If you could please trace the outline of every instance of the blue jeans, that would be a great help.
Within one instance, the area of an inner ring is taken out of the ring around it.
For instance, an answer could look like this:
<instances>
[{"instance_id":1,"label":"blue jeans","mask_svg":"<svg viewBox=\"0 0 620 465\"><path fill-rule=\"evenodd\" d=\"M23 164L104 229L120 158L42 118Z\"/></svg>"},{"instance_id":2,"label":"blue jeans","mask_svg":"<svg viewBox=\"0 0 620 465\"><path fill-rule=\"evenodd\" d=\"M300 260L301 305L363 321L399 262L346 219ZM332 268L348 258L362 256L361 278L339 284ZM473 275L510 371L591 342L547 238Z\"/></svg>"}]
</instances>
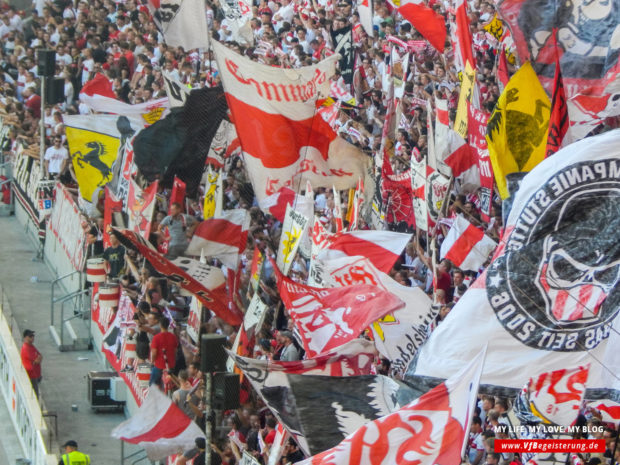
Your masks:
<instances>
[{"instance_id":1,"label":"blue jeans","mask_svg":"<svg viewBox=\"0 0 620 465\"><path fill-rule=\"evenodd\" d=\"M162 378L163 370L158 368L154 366L152 366L152 368L151 373L149 381L149 386L153 384L155 384L161 388L162 382Z\"/></svg>"}]
</instances>

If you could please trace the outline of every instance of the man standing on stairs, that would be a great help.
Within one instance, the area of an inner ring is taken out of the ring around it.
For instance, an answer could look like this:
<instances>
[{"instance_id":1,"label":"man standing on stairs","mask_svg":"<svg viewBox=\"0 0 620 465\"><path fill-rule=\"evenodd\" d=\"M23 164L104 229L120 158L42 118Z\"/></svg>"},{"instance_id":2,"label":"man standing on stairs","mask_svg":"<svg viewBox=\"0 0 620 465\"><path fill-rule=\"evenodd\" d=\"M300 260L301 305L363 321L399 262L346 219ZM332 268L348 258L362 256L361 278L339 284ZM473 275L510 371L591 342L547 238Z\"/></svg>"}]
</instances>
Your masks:
<instances>
[{"instance_id":1,"label":"man standing on stairs","mask_svg":"<svg viewBox=\"0 0 620 465\"><path fill-rule=\"evenodd\" d=\"M27 328L23 333L23 344L21 350L21 355L22 363L27 372L36 396L39 397L39 385L41 378L41 367L42 355L36 348L33 343L34 342L35 332Z\"/></svg>"}]
</instances>

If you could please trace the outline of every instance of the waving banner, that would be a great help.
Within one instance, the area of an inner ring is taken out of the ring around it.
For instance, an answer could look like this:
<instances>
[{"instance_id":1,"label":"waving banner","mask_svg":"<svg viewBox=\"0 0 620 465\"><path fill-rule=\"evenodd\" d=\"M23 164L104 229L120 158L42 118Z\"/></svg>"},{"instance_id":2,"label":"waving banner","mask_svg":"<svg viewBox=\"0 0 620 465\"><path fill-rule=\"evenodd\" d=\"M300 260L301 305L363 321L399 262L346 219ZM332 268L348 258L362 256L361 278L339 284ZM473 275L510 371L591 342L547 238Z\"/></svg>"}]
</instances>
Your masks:
<instances>
[{"instance_id":1,"label":"waving banner","mask_svg":"<svg viewBox=\"0 0 620 465\"><path fill-rule=\"evenodd\" d=\"M510 173L529 171L544 159L549 127L550 109L550 102L535 73L530 63L525 63L512 77L502 93L492 114L488 121L487 134L488 148L498 189L503 200L509 196L506 181L506 175Z\"/></svg>"},{"instance_id":2,"label":"waving banner","mask_svg":"<svg viewBox=\"0 0 620 465\"><path fill-rule=\"evenodd\" d=\"M253 45L254 41L253 33L250 22L252 18L252 2L247 0L223 0L220 4L225 17L227 27L231 34L232 40L242 44Z\"/></svg>"},{"instance_id":3,"label":"waving banner","mask_svg":"<svg viewBox=\"0 0 620 465\"><path fill-rule=\"evenodd\" d=\"M401 299L377 286L361 284L338 288L322 289L299 284L277 272L279 289L284 303L300 334L308 356L312 357L333 349L355 338L370 324L387 314L401 308L405 305Z\"/></svg>"},{"instance_id":4,"label":"waving banner","mask_svg":"<svg viewBox=\"0 0 620 465\"><path fill-rule=\"evenodd\" d=\"M523 382L519 375L525 370L533 376L562 367L590 364L586 398L617 399L620 394L620 382L615 374L620 372L620 359L616 356L620 337L617 330L620 320L620 220L620 130L616 130L571 144L544 161L525 176L516 195L507 221L503 240L492 263L458 302L447 318L432 334L409 371L414 382L421 383L430 378L444 378L451 375L488 340L490 348L482 379L483 384L518 390ZM476 321L476 331L463 331L463 327Z\"/></svg>"},{"instance_id":5,"label":"waving banner","mask_svg":"<svg viewBox=\"0 0 620 465\"><path fill-rule=\"evenodd\" d=\"M395 373L403 373L413 359L418 349L426 340L428 333L428 327L438 312L432 308L430 299L419 287L409 287L400 285L386 274L376 269L369 260L362 257L345 257L340 259L328 260L320 263L325 286L332 287L341 287L359 284L371 284L382 288L401 299L406 304L403 308L386 315L374 322L370 326L377 349L381 355L391 361L391 370Z\"/></svg>"},{"instance_id":6,"label":"waving banner","mask_svg":"<svg viewBox=\"0 0 620 465\"><path fill-rule=\"evenodd\" d=\"M156 198L159 183L156 181L152 183L146 189L142 190L133 179L130 179L129 192L127 200L128 222L128 228L141 235L147 241L151 231L151 225L155 208Z\"/></svg>"},{"instance_id":7,"label":"waving banner","mask_svg":"<svg viewBox=\"0 0 620 465\"><path fill-rule=\"evenodd\" d=\"M528 384L529 399L529 406L532 413L541 419L543 423L569 426L575 423L581 407L585 391L589 368L588 366L571 369L563 369L545 373L531 379Z\"/></svg>"},{"instance_id":8,"label":"waving banner","mask_svg":"<svg viewBox=\"0 0 620 465\"><path fill-rule=\"evenodd\" d=\"M166 44L177 47L183 47L186 51L196 48L207 48L209 45L209 32L207 28L206 9L204 0L148 0L147 4L152 15L155 24L164 37Z\"/></svg>"},{"instance_id":9,"label":"waving banner","mask_svg":"<svg viewBox=\"0 0 620 465\"><path fill-rule=\"evenodd\" d=\"M265 361L257 361L234 355L229 350L230 354L269 408L290 433L297 439L302 449L307 453L317 453L335 445L345 437L369 421L391 413L416 397L417 392L400 382L384 376L363 375L333 376L318 376L309 371L297 374L293 371L264 369ZM279 362L300 364L303 362Z\"/></svg>"},{"instance_id":10,"label":"waving banner","mask_svg":"<svg viewBox=\"0 0 620 465\"><path fill-rule=\"evenodd\" d=\"M377 464L459 464L466 447L470 423L477 400L477 392L485 354L481 353L452 377L417 399L391 414L365 424L335 447L298 463L298 465L354 465Z\"/></svg>"},{"instance_id":11,"label":"waving banner","mask_svg":"<svg viewBox=\"0 0 620 465\"><path fill-rule=\"evenodd\" d=\"M371 159L336 134L317 112L315 102L320 98L327 98L330 90L329 79L334 73L337 54L313 66L283 70L254 62L213 41L213 45L227 100L243 151L247 170L259 201L276 192L284 185L298 191L305 187L305 181L309 179L314 187L335 187L340 190L354 187L359 177L363 177Z\"/></svg>"},{"instance_id":12,"label":"waving banner","mask_svg":"<svg viewBox=\"0 0 620 465\"><path fill-rule=\"evenodd\" d=\"M280 241L277 253L277 265L285 276L288 272L292 264L300 244L302 236L308 223L308 218L302 214L294 210L289 203L286 207L286 214L284 220Z\"/></svg>"}]
</instances>

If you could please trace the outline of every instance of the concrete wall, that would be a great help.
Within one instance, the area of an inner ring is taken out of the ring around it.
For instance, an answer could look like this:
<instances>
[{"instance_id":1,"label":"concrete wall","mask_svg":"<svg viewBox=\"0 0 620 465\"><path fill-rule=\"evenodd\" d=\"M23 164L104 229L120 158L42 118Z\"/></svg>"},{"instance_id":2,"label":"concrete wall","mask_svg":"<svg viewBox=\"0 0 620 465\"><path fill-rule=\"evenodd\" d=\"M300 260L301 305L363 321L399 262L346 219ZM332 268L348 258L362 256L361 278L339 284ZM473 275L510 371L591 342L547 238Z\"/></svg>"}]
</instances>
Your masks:
<instances>
[{"instance_id":1,"label":"concrete wall","mask_svg":"<svg viewBox=\"0 0 620 465\"><path fill-rule=\"evenodd\" d=\"M48 454L46 447L46 441L49 434L38 403L27 374L21 362L20 354L12 337L11 332L3 313L0 302L0 391L8 409L10 420L12 422L25 457L32 461L32 465L55 465L59 460L56 455Z\"/></svg>"}]
</instances>

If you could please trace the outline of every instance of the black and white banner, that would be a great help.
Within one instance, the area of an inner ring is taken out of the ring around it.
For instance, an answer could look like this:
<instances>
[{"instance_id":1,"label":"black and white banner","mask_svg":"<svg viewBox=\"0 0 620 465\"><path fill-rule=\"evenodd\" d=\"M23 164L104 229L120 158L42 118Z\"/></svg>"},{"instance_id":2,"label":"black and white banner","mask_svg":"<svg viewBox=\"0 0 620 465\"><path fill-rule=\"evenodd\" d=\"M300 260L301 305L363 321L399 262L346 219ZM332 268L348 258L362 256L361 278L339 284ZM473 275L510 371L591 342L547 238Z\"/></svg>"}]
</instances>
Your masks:
<instances>
[{"instance_id":1,"label":"black and white banner","mask_svg":"<svg viewBox=\"0 0 620 465\"><path fill-rule=\"evenodd\" d=\"M339 62L340 72L346 84L351 85L353 80L354 63L355 55L353 47L352 27L349 25L345 27L331 32L332 39L336 53L340 54L340 58Z\"/></svg>"}]
</instances>

